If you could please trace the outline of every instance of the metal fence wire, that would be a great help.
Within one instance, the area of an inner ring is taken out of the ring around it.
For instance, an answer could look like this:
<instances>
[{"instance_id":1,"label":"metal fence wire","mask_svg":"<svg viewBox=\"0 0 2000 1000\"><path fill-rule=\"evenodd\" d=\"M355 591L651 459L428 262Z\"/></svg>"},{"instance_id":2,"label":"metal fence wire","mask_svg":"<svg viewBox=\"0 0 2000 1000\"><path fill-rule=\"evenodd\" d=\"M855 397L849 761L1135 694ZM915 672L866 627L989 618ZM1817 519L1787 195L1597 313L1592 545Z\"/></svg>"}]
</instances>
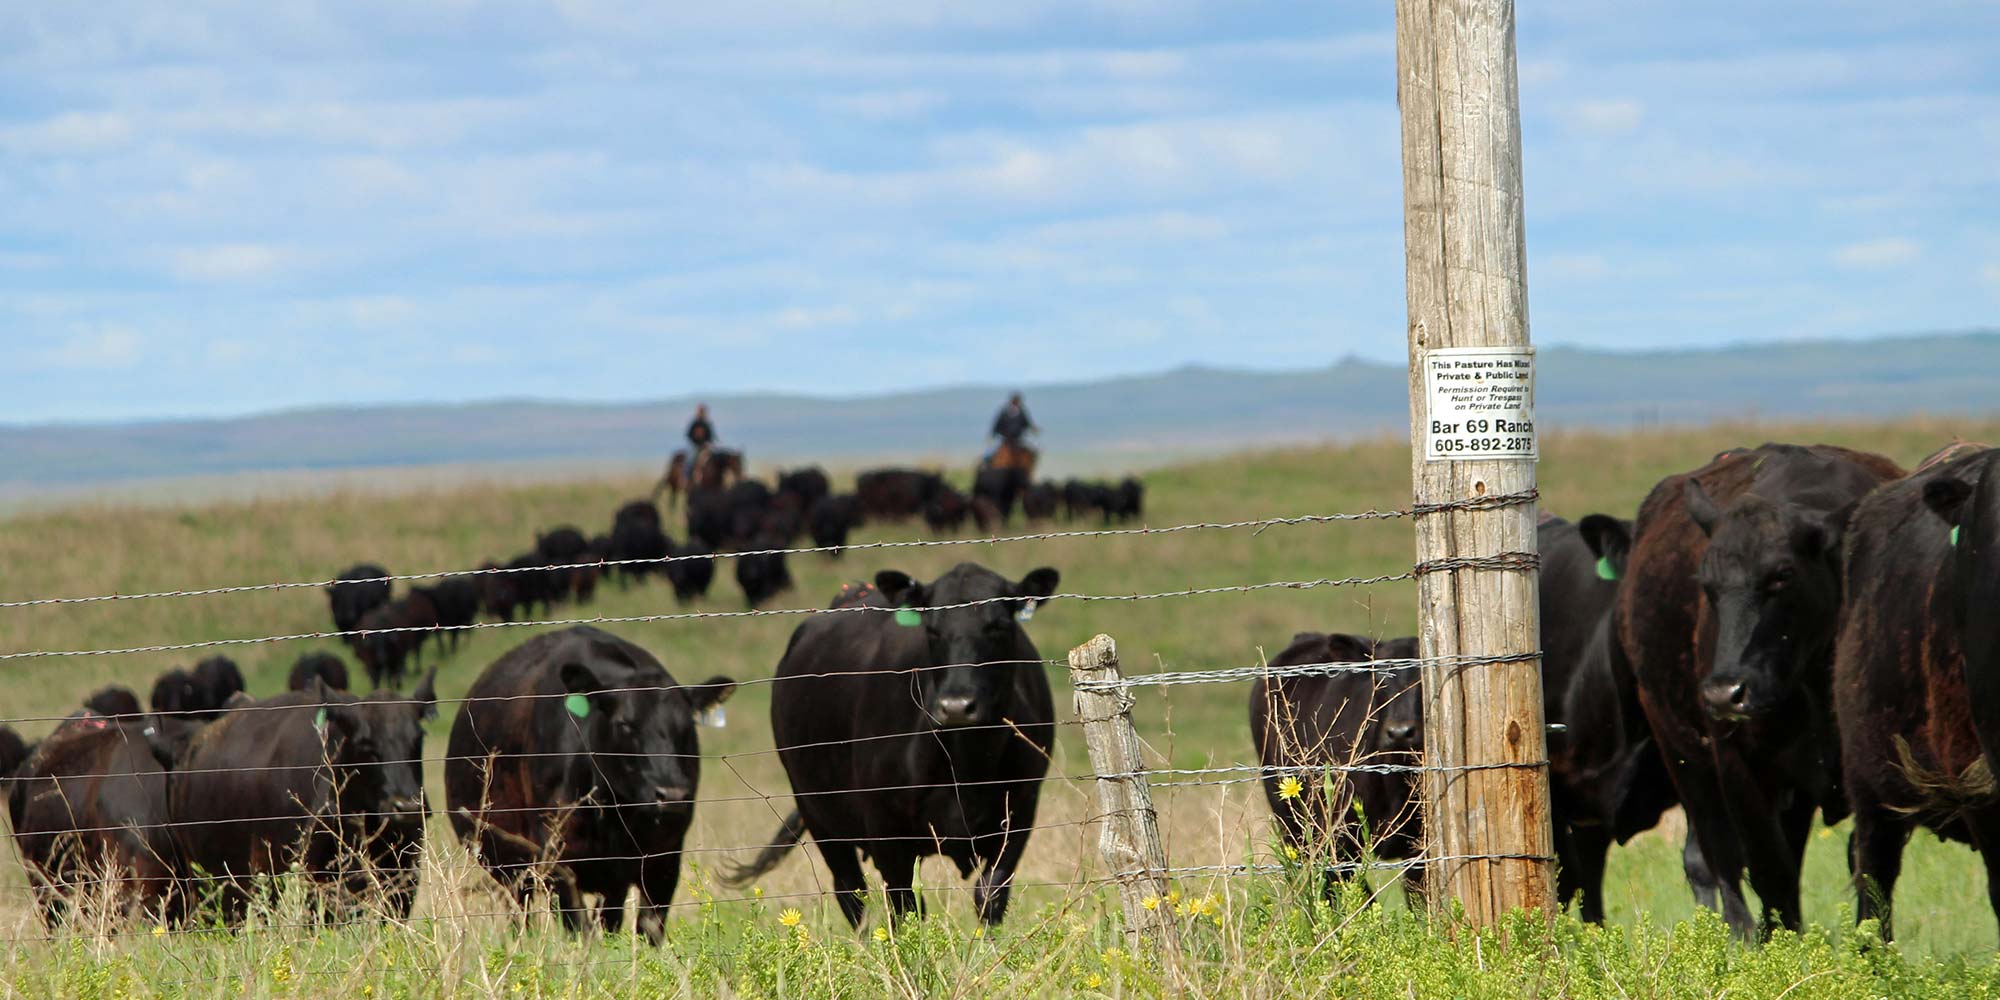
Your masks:
<instances>
[{"instance_id":1,"label":"metal fence wire","mask_svg":"<svg viewBox=\"0 0 2000 1000\"><path fill-rule=\"evenodd\" d=\"M471 705L563 700L572 716L585 718L572 693L536 691L489 698L307 695L276 701L239 696L219 707L143 711L138 715L15 712L0 724L43 732L39 741L18 743L20 767L0 778L24 882L0 883L0 897L44 917L36 931L24 916L6 942L16 948L80 934L205 936L229 913L194 905L232 887L262 907L294 881L320 902L304 911L265 913L262 930L307 929L351 922L515 921L594 866L656 866L669 856L698 875L655 909L827 898L820 868L812 867L810 888L718 889L708 876L771 846L763 831L815 796L913 799L1021 786L1020 776L983 777L982 761L953 759L943 778L902 777L822 789L763 787L744 767L789 752L833 753L879 744L948 743L936 725L723 752L557 749L509 753L509 767L561 766L597 777L582 797L559 803L457 805L369 796L399 770L425 775L453 763L495 769L492 754L422 753L414 741L368 755L328 727L328 713L359 705L429 715ZM1074 837L1074 856L1038 868L1068 872L1064 879L1004 873L1005 884L1086 893L1114 885L1129 899L1128 919L1145 919L1178 879L1291 877L1339 879L1495 856L1427 856L1425 850L1384 851L1387 840L1419 828L1422 774L1547 766L1546 760L1443 767L1406 748L1383 750L1370 743L1385 706L1364 693L1362 705L1288 702L1298 684L1359 680L1359 691L1382 693L1427 667L1469 670L1536 659L1538 653L1220 666L1123 675L1113 653L1091 653L1099 639L1063 659L1022 658L761 677L730 682L734 690L849 677L905 677L913 693L928 675L972 668L1070 668L1069 684L1055 683L1056 702L1074 698L1078 713L1049 723L1061 735L1034 784L1061 800L1032 823L989 834L939 830L908 837L808 837L822 847L863 847L906 840L913 855L959 850L976 839L985 853L1005 842ZM1133 709L1174 689L1249 684L1268 694L1268 711L1298 718L1329 713L1356 720L1326 746L1292 745L1255 762L1175 763L1164 750L1172 734L1140 731ZM733 807L738 840L718 842L715 827L696 825L692 840L660 851L557 845L566 825L589 816L628 826L651 804L619 800L610 777L661 759L726 773L744 792L701 791L685 811L694 817ZM866 605L534 618L447 626L313 631L95 648L33 648L0 653L8 671L55 669L64 661L421 632L430 635L490 629L905 613ZM1010 536L886 541L579 563L537 569L656 567L682 560L1165 536L1409 518L1456 510L1492 510L1535 502L1533 490L1408 508L1143 527L1033 532ZM1171 864L1150 795L1241 794L1259 783L1283 820L1243 858ZM1186 601L1213 595L1361 587L1454 570L1510 571L1534 567L1532 554L1439 559L1395 573L1246 582L1127 593L1056 593L1047 599L1089 603ZM319 733L318 757L199 767L190 751L224 718L249 719L287 712ZM259 775L319 794L274 808L245 806L211 815L183 814L177 790L196 777ZM0 602L0 634L8 613L322 588L355 581L312 580L118 594L43 597ZM487 879L488 852L530 823L552 824L541 855L519 864L533 884L516 894ZM257 836L254 871L202 871L184 861L189 838ZM1367 784L1400 790L1398 814L1356 818L1351 807ZM382 575L379 584L526 572L522 567ZM1026 737L1023 726L1004 719L954 728L953 736ZM398 889L420 884L432 901L420 911L389 901ZM147 808L121 814L103 807L106 787ZM929 606L932 613L1022 601L1016 596ZM471 820L480 825L463 841L438 819ZM85 755L72 749L114 740L125 752ZM1089 767L1068 767L1078 735L1089 749ZM926 885L925 893L985 892L948 881ZM723 693L694 680L679 687L690 699ZM635 695L658 688L611 686L598 696ZM1093 861L1085 845L1095 831L1105 856ZM398 845L413 823L416 846Z\"/></svg>"}]
</instances>

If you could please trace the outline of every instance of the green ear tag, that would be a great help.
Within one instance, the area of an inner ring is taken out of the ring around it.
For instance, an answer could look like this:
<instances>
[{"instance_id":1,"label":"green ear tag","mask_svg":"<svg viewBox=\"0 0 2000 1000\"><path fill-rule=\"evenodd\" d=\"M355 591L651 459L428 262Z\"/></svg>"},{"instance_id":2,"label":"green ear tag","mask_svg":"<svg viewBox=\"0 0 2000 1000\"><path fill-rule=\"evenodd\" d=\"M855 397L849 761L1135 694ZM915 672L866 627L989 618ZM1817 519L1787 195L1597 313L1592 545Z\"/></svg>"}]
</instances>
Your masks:
<instances>
[{"instance_id":1,"label":"green ear tag","mask_svg":"<svg viewBox=\"0 0 2000 1000\"><path fill-rule=\"evenodd\" d=\"M906 607L900 607L895 611L894 620L897 625L905 627L913 627L922 625L921 612L915 609Z\"/></svg>"},{"instance_id":2,"label":"green ear tag","mask_svg":"<svg viewBox=\"0 0 2000 1000\"><path fill-rule=\"evenodd\" d=\"M325 707L321 707L316 713L314 719L314 728L324 730L327 724L328 718L328 711Z\"/></svg>"},{"instance_id":3,"label":"green ear tag","mask_svg":"<svg viewBox=\"0 0 2000 1000\"><path fill-rule=\"evenodd\" d=\"M1958 546L1959 538L1959 526L1954 525L1950 533L1950 544L1954 547Z\"/></svg>"},{"instance_id":4,"label":"green ear tag","mask_svg":"<svg viewBox=\"0 0 2000 1000\"><path fill-rule=\"evenodd\" d=\"M571 694L564 699L564 706L571 715L579 719L585 718L589 715L591 708L588 697L581 694Z\"/></svg>"},{"instance_id":5,"label":"green ear tag","mask_svg":"<svg viewBox=\"0 0 2000 1000\"><path fill-rule=\"evenodd\" d=\"M1601 556L1595 563L1597 577L1603 580L1614 582L1617 578L1617 572L1608 556Z\"/></svg>"}]
</instances>

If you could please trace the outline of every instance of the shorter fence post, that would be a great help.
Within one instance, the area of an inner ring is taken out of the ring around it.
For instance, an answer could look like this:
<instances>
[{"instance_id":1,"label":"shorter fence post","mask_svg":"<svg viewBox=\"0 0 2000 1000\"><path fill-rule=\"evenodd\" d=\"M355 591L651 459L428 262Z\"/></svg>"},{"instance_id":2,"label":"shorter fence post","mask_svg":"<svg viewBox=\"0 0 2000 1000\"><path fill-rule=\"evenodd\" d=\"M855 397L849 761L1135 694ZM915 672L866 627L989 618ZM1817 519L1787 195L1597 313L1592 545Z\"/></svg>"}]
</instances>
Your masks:
<instances>
[{"instance_id":1,"label":"shorter fence post","mask_svg":"<svg viewBox=\"0 0 2000 1000\"><path fill-rule=\"evenodd\" d=\"M1118 885L1128 946L1151 946L1172 960L1179 956L1178 929L1167 897L1166 860L1147 781L1140 744L1130 713L1134 698L1122 683L1114 639L1100 634L1069 653L1075 710L1082 726L1094 774L1102 816L1100 850Z\"/></svg>"}]
</instances>

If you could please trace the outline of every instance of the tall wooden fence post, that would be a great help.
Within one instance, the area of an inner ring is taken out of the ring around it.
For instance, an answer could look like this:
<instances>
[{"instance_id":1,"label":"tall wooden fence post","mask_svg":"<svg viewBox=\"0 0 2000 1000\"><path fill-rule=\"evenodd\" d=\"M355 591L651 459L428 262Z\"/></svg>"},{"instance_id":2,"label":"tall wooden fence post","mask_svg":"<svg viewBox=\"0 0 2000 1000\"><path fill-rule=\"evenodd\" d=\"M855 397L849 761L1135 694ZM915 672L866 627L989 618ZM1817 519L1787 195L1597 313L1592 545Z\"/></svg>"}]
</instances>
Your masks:
<instances>
[{"instance_id":1,"label":"tall wooden fence post","mask_svg":"<svg viewBox=\"0 0 2000 1000\"><path fill-rule=\"evenodd\" d=\"M1145 768L1141 747L1130 713L1134 698L1122 682L1114 639L1100 634L1072 651L1069 657L1075 709L1082 727L1094 773L1102 817L1099 850L1118 883L1127 942L1135 948L1149 946L1172 959L1179 955L1178 929L1167 897L1166 860L1155 811L1143 772Z\"/></svg>"},{"instance_id":2,"label":"tall wooden fence post","mask_svg":"<svg viewBox=\"0 0 2000 1000\"><path fill-rule=\"evenodd\" d=\"M1538 453L1533 418L1533 357L1528 334L1519 109L1512 0L1396 0L1397 57L1405 206L1414 500L1420 505L1533 494ZM1423 657L1496 657L1426 665L1425 762L1443 769L1425 773L1428 850L1443 861L1428 867L1432 900L1458 899L1474 925L1490 925L1510 909L1553 910L1550 811L1540 676L1535 504L1516 500L1483 507L1457 505L1416 518L1420 642Z\"/></svg>"}]
</instances>

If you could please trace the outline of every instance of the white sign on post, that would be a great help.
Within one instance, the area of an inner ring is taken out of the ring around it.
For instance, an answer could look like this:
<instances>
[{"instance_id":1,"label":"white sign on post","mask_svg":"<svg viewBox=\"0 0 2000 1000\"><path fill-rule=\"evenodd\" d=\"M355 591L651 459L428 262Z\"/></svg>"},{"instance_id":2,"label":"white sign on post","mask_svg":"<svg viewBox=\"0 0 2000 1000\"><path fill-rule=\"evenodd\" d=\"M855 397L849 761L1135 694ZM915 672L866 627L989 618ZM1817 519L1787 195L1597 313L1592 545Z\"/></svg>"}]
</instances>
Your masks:
<instances>
[{"instance_id":1,"label":"white sign on post","mask_svg":"<svg viewBox=\"0 0 2000 1000\"><path fill-rule=\"evenodd\" d=\"M1532 347L1468 347L1431 349L1423 355L1427 423L1424 429L1426 461L1446 461L1514 458L1538 459L1538 444L1534 424L1534 359Z\"/></svg>"}]
</instances>

